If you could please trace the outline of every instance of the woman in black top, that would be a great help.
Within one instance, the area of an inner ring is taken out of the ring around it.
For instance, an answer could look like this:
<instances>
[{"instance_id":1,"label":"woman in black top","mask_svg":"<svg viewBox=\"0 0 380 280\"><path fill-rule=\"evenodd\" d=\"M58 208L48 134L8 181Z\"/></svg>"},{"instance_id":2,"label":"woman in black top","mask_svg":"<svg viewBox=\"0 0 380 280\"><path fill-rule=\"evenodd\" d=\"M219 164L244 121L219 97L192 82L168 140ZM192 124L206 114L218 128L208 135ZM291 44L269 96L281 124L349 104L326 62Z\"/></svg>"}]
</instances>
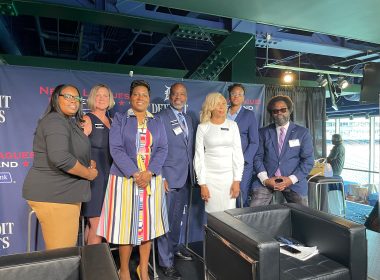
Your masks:
<instances>
[{"instance_id":1,"label":"woman in black top","mask_svg":"<svg viewBox=\"0 0 380 280\"><path fill-rule=\"evenodd\" d=\"M108 115L108 110L112 108L115 104L111 89L107 85L100 84L93 87L90 92L87 102L88 108L92 111L84 116L84 133L89 137L91 144L91 159L97 162L97 168L99 172L97 178L91 182L91 200L83 204L82 215L88 218L88 225L86 228L86 244L100 244L103 238L95 234L98 226L100 213L101 213L104 197L107 185L110 167L112 163L112 160L109 149L109 129L112 121Z\"/></svg>"},{"instance_id":2,"label":"woman in black top","mask_svg":"<svg viewBox=\"0 0 380 280\"><path fill-rule=\"evenodd\" d=\"M33 164L26 177L23 188L23 196L36 214L41 226L46 248L51 249L75 246L77 238L81 203L89 200L91 196L90 183L97 175L96 163L90 160L90 142L81 128L82 118L82 107L80 93L76 87L67 84L57 86L52 94L50 102L45 113L38 123L33 143L33 150L35 155Z\"/></svg>"}]
</instances>

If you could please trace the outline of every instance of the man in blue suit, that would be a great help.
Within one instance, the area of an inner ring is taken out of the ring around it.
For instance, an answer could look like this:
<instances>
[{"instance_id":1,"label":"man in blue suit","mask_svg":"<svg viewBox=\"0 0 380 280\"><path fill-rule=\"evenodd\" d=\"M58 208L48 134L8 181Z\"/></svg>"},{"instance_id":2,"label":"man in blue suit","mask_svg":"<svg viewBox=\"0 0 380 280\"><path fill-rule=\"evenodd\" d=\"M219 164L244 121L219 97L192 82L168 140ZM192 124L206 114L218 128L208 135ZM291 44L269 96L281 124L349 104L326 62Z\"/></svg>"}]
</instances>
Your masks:
<instances>
[{"instance_id":1,"label":"man in blue suit","mask_svg":"<svg viewBox=\"0 0 380 280\"><path fill-rule=\"evenodd\" d=\"M189 199L189 191L193 183L193 158L194 138L193 119L183 111L187 100L187 90L183 83L174 83L170 89L170 106L158 114L165 127L168 141L168 154L165 162L162 168L162 175L165 179L165 186L167 193L169 228L169 232L165 235L158 238L159 263L166 277L172 279L181 279L181 275L174 265L174 256L183 260L193 260L190 254L178 245L179 241L184 208Z\"/></svg>"},{"instance_id":2,"label":"man in blue suit","mask_svg":"<svg viewBox=\"0 0 380 280\"><path fill-rule=\"evenodd\" d=\"M307 176L311 170L314 163L312 139L308 129L290 122L290 116L293 110L293 103L288 96L280 95L273 97L268 103L267 110L275 122L259 130L260 138L260 144L254 162L255 169L262 184L254 185L253 196L250 206L266 205L271 202L273 191L281 191L288 202L298 203L308 206L308 195Z\"/></svg>"},{"instance_id":3,"label":"man in blue suit","mask_svg":"<svg viewBox=\"0 0 380 280\"><path fill-rule=\"evenodd\" d=\"M243 176L240 185L241 196L242 196L243 207L249 206L248 200L248 196L251 187L254 174L253 160L257 151L259 143L258 126L254 112L243 107L245 94L245 89L243 85L238 83L236 83L229 86L228 88L230 103L230 107L228 110L227 118L236 122L239 128L242 148L244 156L244 167ZM241 203L240 199L237 199L237 207L241 207Z\"/></svg>"}]
</instances>

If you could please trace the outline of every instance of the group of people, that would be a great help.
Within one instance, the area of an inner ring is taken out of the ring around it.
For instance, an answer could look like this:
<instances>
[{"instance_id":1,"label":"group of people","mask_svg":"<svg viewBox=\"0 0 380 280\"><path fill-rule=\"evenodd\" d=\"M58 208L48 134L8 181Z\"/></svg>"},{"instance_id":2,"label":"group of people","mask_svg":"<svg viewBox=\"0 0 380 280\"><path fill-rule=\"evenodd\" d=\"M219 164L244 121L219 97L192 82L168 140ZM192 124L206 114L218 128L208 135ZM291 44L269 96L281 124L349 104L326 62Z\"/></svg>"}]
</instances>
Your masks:
<instances>
[{"instance_id":1,"label":"group of people","mask_svg":"<svg viewBox=\"0 0 380 280\"><path fill-rule=\"evenodd\" d=\"M289 121L294 105L289 97L282 95L275 96L267 103L267 110L274 122L270 125L259 130L254 112L244 108L245 89L242 84L233 84L228 88L230 105L221 93L208 94L202 106L199 125L185 110L188 94L184 83L174 83L170 89L170 106L153 116L148 110L150 99L150 86L146 81L134 80L130 86L130 109L123 113L118 113L111 119L107 111L114 106L112 91L108 86L100 84L92 89L88 98L90 113L83 115L80 91L74 85L60 85L55 88L46 111L38 123L33 144L35 160L24 182L23 196L38 217L47 249L76 246L80 214L88 218L86 233L87 244L100 243L104 239L119 246L121 268L119 272L121 280L130 279L129 261L133 246L139 246L140 261L136 271L140 279L148 279L148 263L152 240L157 238L159 263L166 277L173 279L182 279L174 264L174 259L191 260L192 256L179 243L184 208L188 203L191 186L198 184L206 212L221 211L237 207L252 206L269 204L274 191L281 191L287 201L307 205L307 183L306 178L314 164L312 139L308 130ZM248 200L252 188L252 199Z\"/></svg>"}]
</instances>

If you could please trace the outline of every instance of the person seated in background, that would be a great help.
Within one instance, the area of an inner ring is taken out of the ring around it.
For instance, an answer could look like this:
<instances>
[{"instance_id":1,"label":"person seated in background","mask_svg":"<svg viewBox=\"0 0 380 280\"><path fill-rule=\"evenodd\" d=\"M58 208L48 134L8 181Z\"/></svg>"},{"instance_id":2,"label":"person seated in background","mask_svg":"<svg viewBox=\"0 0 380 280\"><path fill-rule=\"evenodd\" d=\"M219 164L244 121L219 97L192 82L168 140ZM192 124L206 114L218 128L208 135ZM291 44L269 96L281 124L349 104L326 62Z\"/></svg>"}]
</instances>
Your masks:
<instances>
[{"instance_id":1,"label":"person seated in background","mask_svg":"<svg viewBox=\"0 0 380 280\"><path fill-rule=\"evenodd\" d=\"M332 144L334 145L330 152L329 156L327 158L327 162L330 163L333 170L333 175L336 176L340 176L342 172L344 166L345 158L345 147L343 146L343 142L342 138L340 134L335 134L333 135L332 136Z\"/></svg>"},{"instance_id":2,"label":"person seated in background","mask_svg":"<svg viewBox=\"0 0 380 280\"><path fill-rule=\"evenodd\" d=\"M206 98L202 106L199 125L196 134L194 166L198 182L201 188L201 197L205 202L205 209L207 213L236 208L236 199L239 195L240 187L244 166L244 158L242 150L239 131L237 123L226 118L227 112L227 103L225 98L219 93L210 93Z\"/></svg>"},{"instance_id":3,"label":"person seated in background","mask_svg":"<svg viewBox=\"0 0 380 280\"><path fill-rule=\"evenodd\" d=\"M91 144L88 138L84 133L82 129L83 118L81 97L78 89L72 85L66 84L57 86L54 90L45 113L38 122L33 142L33 151L35 155L33 165L26 176L23 187L23 196L35 212L41 226L46 249L55 249L76 246L77 242L81 204L91 199L90 181L94 180L98 174L95 163L90 157Z\"/></svg>"},{"instance_id":4,"label":"person seated in background","mask_svg":"<svg viewBox=\"0 0 380 280\"><path fill-rule=\"evenodd\" d=\"M308 206L308 187L306 177L310 172L314 164L313 148L312 139L308 129L290 122L290 116L293 111L293 101L287 96L283 95L279 95L271 98L267 105L267 110L274 121L275 122L259 130L260 140L258 150L254 159L254 166L261 184L258 182L253 187L253 195L250 206L268 205L271 202L274 191L281 191L287 202L298 203Z\"/></svg>"},{"instance_id":5,"label":"person seated in background","mask_svg":"<svg viewBox=\"0 0 380 280\"><path fill-rule=\"evenodd\" d=\"M84 116L85 123L83 124L84 132L89 138L91 143L91 158L97 162L98 175L96 179L91 182L91 200L82 205L82 215L88 218L85 234L85 240L88 245L102 243L102 238L96 234L98 224L108 180L109 172L112 160L109 150L109 130L111 123L111 119L107 111L115 105L111 89L107 86L100 83L92 88L87 100L88 108L92 111Z\"/></svg>"}]
</instances>

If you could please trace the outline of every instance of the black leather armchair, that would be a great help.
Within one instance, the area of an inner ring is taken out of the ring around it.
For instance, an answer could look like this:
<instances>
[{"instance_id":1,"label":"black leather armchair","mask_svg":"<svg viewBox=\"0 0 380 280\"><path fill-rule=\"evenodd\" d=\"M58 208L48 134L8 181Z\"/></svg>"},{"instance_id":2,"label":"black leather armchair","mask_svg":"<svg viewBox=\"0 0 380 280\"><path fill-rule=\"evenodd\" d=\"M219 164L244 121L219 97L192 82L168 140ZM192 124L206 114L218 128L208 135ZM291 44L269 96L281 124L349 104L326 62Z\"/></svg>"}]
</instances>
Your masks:
<instances>
[{"instance_id":1,"label":"black leather armchair","mask_svg":"<svg viewBox=\"0 0 380 280\"><path fill-rule=\"evenodd\" d=\"M284 280L299 279L342 279L363 280L367 279L367 244L365 227L338 217L296 204L285 204L281 205L272 205L250 208L235 209L222 212L208 214L207 225L205 229L205 241L204 245L205 261L205 272L208 279L256 279L265 280L280 279ZM319 254L305 261L300 261L294 258L280 254L279 243L273 238L280 235L292 237L308 246L318 246Z\"/></svg>"},{"instance_id":2,"label":"black leather armchair","mask_svg":"<svg viewBox=\"0 0 380 280\"><path fill-rule=\"evenodd\" d=\"M59 249L11 255L0 257L0 279L3 280L59 280L114 280L119 279L114 261L110 252L108 244L104 244Z\"/></svg>"}]
</instances>

